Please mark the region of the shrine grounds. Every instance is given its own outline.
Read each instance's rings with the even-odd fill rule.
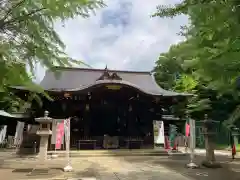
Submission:
[[[202,167],[195,169],[188,169],[184,166],[189,162],[189,156],[187,155],[179,154],[167,156],[112,156],[98,157],[94,156],[88,157],[72,157],[71,160],[74,171],[70,173],[65,173],[60,169],[66,165],[66,161],[64,157],[59,157],[55,159],[48,159],[46,167],[50,170],[46,173],[40,171],[32,171],[37,164],[37,158],[27,157],[16,157],[10,152],[0,152],[0,164],[1,162],[0,175],[1,179],[12,180],[31,179],[36,180],[40,179],[65,180],[69,179],[70,180],[125,180],[160,180],[158,179],[167,180],[211,180],[215,179],[222,180],[240,180],[240,159],[238,158],[233,161],[226,155],[217,155],[217,160],[222,163],[222,168],[218,169],[209,169]],[[200,165],[204,157],[203,155],[196,155],[196,163]]]

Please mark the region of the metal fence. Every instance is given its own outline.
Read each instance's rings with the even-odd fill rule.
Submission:
[[[230,130],[220,123],[216,123],[215,128],[215,130],[214,128],[216,134],[215,137],[216,148],[225,147],[227,148],[228,145],[230,145]],[[196,133],[196,147],[199,148],[203,148],[205,147],[205,143],[203,131],[203,121],[196,121],[196,125],[195,129]],[[178,134],[176,138],[177,142],[179,146],[185,146],[185,141],[189,142],[189,136],[187,139],[185,136],[185,130],[178,129]],[[238,138],[240,142],[240,134],[238,137]]]
[[[226,146],[230,144],[230,130],[228,129],[223,125],[219,123],[215,125],[215,129],[214,129],[216,134],[215,135],[215,141],[216,145],[226,145]],[[203,131],[203,123],[201,122],[197,122],[196,120],[196,147],[200,148],[204,148],[205,147],[205,143]]]

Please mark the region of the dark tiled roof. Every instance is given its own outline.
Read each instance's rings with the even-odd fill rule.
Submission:
[[[189,94],[187,94],[174,92],[165,90],[158,86],[150,72],[141,72],[125,71],[107,70],[110,75],[115,73],[122,79],[120,80],[104,79],[98,80],[103,74],[105,70],[103,69],[97,69],[77,68],[55,67],[54,71],[55,70],[62,72],[57,77],[53,70],[48,70],[45,75],[45,76],[40,84],[45,90],[50,91],[79,91],[96,85],[103,84],[122,84],[127,86],[131,86],[147,94],[153,95],[168,96],[185,96]]]

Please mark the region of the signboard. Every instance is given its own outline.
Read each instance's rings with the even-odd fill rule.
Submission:
[[[164,123],[165,122],[161,121],[159,123],[159,128],[158,137],[156,143],[159,144],[165,144],[164,131]]]
[[[106,85],[107,89],[113,90],[117,90],[121,89],[121,86],[119,85],[107,85],[107,87]]]
[[[154,143],[157,144],[165,144],[164,131],[164,125],[163,121],[154,121]]]

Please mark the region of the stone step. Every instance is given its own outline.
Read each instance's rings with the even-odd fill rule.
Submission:
[[[92,150],[86,151],[84,150],[80,151],[82,150],[78,151],[71,151],[70,153],[70,157],[98,157],[115,156],[168,156],[168,152],[164,150],[159,151],[150,150],[146,151],[132,150],[127,151],[115,150],[108,150],[104,151],[100,150]],[[57,157],[64,157],[66,156],[66,152],[64,151],[55,151],[57,152],[51,151],[53,152],[48,152],[48,155],[52,156],[56,154],[59,156]]]

